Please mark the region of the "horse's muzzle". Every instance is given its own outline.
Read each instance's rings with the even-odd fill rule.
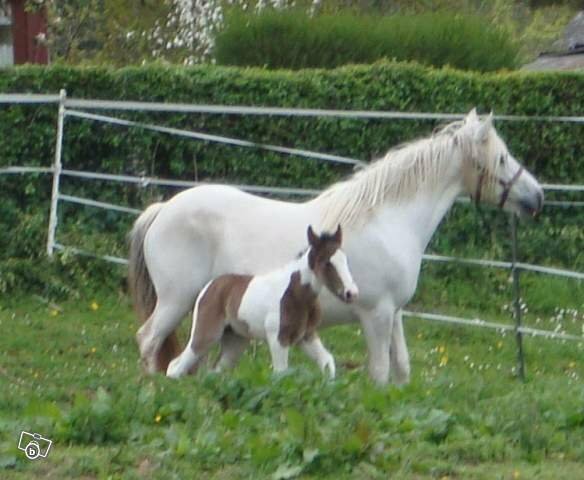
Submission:
[[[521,215],[527,217],[536,217],[541,211],[543,207],[544,203],[544,196],[543,191],[539,190],[533,195],[524,197],[519,200],[519,206],[521,210]]]

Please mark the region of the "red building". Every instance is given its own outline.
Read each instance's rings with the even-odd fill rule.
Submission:
[[[45,10],[31,11],[25,11],[26,0],[0,0],[0,67],[26,63],[47,64],[49,60],[48,50],[46,44],[47,26]]]

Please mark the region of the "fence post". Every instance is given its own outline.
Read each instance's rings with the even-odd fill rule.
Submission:
[[[511,213],[510,217],[512,244],[512,266],[511,270],[512,274],[514,297],[515,329],[515,334],[518,352],[518,376],[521,380],[525,381],[525,363],[523,347],[523,337],[520,329],[521,325],[520,283],[520,272],[517,267],[518,257],[517,223],[517,216]]]
[[[66,90],[61,89],[60,94],[58,116],[57,133],[54,162],[53,167],[53,181],[48,232],[47,243],[47,252],[48,256],[52,256],[54,251],[55,241],[55,237],[58,220],[57,210],[58,206],[60,179],[62,167],[62,151],[63,133],[65,117],[65,110]]]

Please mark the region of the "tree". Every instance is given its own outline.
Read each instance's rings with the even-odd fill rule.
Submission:
[[[122,65],[140,63],[156,58],[156,48],[153,48],[151,34],[153,27],[159,19],[167,16],[170,9],[168,3],[155,0],[40,0],[28,2],[28,8],[37,8],[42,5],[47,9],[49,29],[49,41],[52,57],[55,61],[78,64],[83,63],[110,63],[116,65]]]

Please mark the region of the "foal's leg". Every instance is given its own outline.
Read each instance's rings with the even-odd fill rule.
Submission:
[[[190,373],[195,373],[201,361],[205,356],[199,352],[195,352],[191,347],[190,341],[181,354],[170,362],[166,374],[169,378],[178,378]]]
[[[334,358],[330,352],[325,348],[317,334],[314,333],[310,336],[303,339],[300,343],[301,348],[307,356],[316,362],[323,373],[328,369],[330,378],[334,378],[336,371]]]
[[[222,331],[218,331],[212,336],[201,338],[195,334],[195,338],[191,337],[183,352],[176,358],[170,362],[167,371],[167,376],[173,378],[178,378],[189,373],[194,374],[201,363],[205,358],[212,346],[220,340]]]
[[[394,324],[391,336],[390,354],[391,364],[391,374],[392,378],[396,384],[400,385],[408,383],[410,378],[410,364],[409,355],[404,333],[402,316],[402,311],[400,308],[396,313]]]
[[[245,350],[249,343],[249,339],[238,335],[229,329],[225,331],[221,340],[221,350],[219,358],[214,368],[214,370],[219,372],[224,370],[233,368],[237,363],[242,354]]]
[[[206,288],[200,295],[194,310],[193,317],[193,321],[190,338],[184,351],[168,365],[167,376],[174,378],[180,377],[188,373],[195,373],[201,361],[205,358],[212,346],[218,342],[222,337],[225,326],[225,318],[222,316],[219,318],[211,313],[217,311],[213,304],[207,304],[207,308],[203,308],[199,309],[199,302],[205,293]]]
[[[380,385],[387,385],[389,378],[390,356],[389,352],[395,309],[390,301],[383,301],[372,311],[361,312],[359,316],[368,348],[369,362],[369,373],[373,381]]]
[[[289,347],[282,345],[278,338],[280,322],[280,318],[279,314],[270,314],[266,319],[265,323],[266,337],[271,355],[273,368],[275,372],[284,372],[288,367],[288,361]]]
[[[267,339],[269,348],[272,360],[273,370],[278,373],[285,371],[288,367],[288,361],[289,347],[285,347],[281,345],[277,337],[277,335],[273,336],[269,335]]]

